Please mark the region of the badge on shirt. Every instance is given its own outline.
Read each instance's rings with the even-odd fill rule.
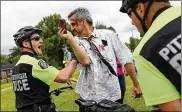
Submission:
[[[106,40],[101,40],[103,45],[106,46],[108,45]]]
[[[45,69],[49,67],[49,65],[43,60],[39,60],[38,65],[43,69]]]

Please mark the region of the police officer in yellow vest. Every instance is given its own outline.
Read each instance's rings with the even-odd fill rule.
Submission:
[[[120,11],[127,14],[132,20],[132,24],[135,25],[143,38],[133,53],[137,68],[138,72],[138,76],[139,82],[141,86],[142,92],[147,106],[152,105],[158,105],[161,111],[181,111],[181,6],[177,7],[172,7],[168,0],[122,0],[122,6]]]

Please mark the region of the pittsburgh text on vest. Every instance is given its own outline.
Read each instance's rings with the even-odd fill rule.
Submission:
[[[25,91],[30,90],[29,85],[28,87],[28,82],[26,73],[22,73],[13,75],[12,76],[13,87],[14,91]]]
[[[181,74],[181,42],[180,44],[181,40],[181,34],[179,35],[171,41],[163,48],[159,51],[160,56],[164,57],[162,58],[169,62],[170,65],[180,74]]]

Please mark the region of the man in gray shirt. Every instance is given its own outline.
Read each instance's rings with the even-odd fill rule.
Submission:
[[[103,61],[100,57],[102,56],[112,67],[115,73],[117,68],[116,63],[116,58],[120,61],[121,65],[125,67],[127,72],[130,76],[133,82],[134,87],[133,90],[134,95],[142,94],[141,93],[141,92],[139,84],[136,78],[136,75],[135,70],[133,64],[133,60],[132,55],[128,48],[120,41],[119,40],[118,36],[113,32],[109,30],[97,30],[97,29],[93,27],[93,23],[91,15],[89,11],[85,8],[77,8],[68,15],[68,18],[71,24],[71,28],[77,32],[77,36],[73,37],[73,36],[69,31],[68,34],[63,34],[64,30],[60,29],[58,33],[58,34],[62,38],[67,39],[73,50],[76,57],[80,64],[80,74],[76,87],[76,91],[80,96],[81,97],[86,100],[96,100],[94,101],[99,102],[104,99],[105,99],[113,101],[119,101],[121,98],[121,93],[119,84],[118,77],[113,74],[109,68]],[[101,56],[97,55],[100,53]]]

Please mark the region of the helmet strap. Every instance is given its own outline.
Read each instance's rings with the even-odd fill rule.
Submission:
[[[38,55],[35,51],[32,45],[31,39],[29,37],[28,41],[29,39],[30,45],[32,50],[35,55]]]
[[[24,47],[22,48],[25,48],[30,49],[33,53],[33,54],[37,56],[38,55],[35,51],[32,45],[31,39],[29,37],[28,40],[30,44],[30,47],[32,48],[22,46]]]
[[[142,27],[144,34],[140,36],[143,36],[147,31],[148,30],[145,24],[145,21],[147,17],[150,7],[152,6],[153,0],[149,0],[148,7],[147,5],[146,11],[144,15],[143,20],[134,9],[134,11],[133,11],[136,16],[139,20],[142,26]]]

